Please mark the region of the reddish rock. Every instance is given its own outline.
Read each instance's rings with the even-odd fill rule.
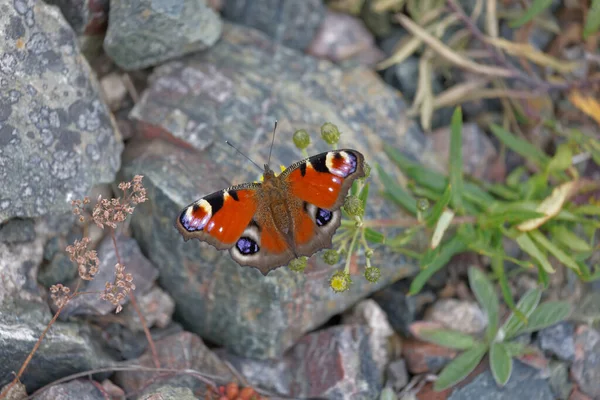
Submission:
[[[433,344],[411,339],[404,341],[402,352],[408,368],[409,372],[413,374],[428,373],[437,373],[450,361],[459,353],[457,351]]]
[[[579,390],[585,394],[595,398],[600,398],[600,369],[598,360],[600,359],[600,332],[586,325],[582,325],[576,330],[575,337],[575,359],[571,367],[571,374],[573,379],[579,386]]]

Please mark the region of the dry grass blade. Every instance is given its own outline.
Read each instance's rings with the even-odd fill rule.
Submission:
[[[433,49],[437,54],[451,62],[457,66],[481,74],[490,76],[507,78],[515,76],[513,72],[507,69],[479,64],[461,56],[432,35],[409,18],[401,15],[397,17],[397,20],[411,33],[419,38]]]
[[[371,10],[377,13],[382,13],[390,11],[395,11],[399,10],[404,6],[405,0],[374,0],[371,6]]]
[[[516,43],[500,38],[485,38],[489,43],[506,51],[510,54],[517,56],[524,57],[539,65],[550,67],[562,73],[568,73],[578,68],[581,64],[577,62],[568,62],[559,60],[549,55],[539,51],[528,43]]]
[[[498,37],[499,31],[498,27],[497,4],[497,0],[487,0],[486,9],[486,13],[485,17],[487,34],[491,37]]]
[[[381,62],[376,66],[376,70],[382,70],[387,68],[391,66],[402,62],[412,55],[418,50],[422,43],[422,41],[418,37],[414,37],[409,40],[396,51],[392,56]]]
[[[579,90],[573,90],[569,95],[569,100],[573,105],[593,119],[600,125],[600,103],[595,99],[591,96],[583,95]]]
[[[533,230],[544,224],[547,221],[557,215],[561,210],[565,202],[575,193],[579,186],[578,181],[569,181],[555,188],[549,197],[548,197],[542,201],[535,211],[545,214],[546,216],[525,221],[517,226],[517,230],[524,232]]]
[[[477,90],[482,87],[475,87],[477,82],[468,82],[462,84],[456,85],[449,89],[441,93],[435,98],[434,105],[434,109],[457,105],[463,102],[495,98],[524,99],[539,98],[540,94],[529,91],[525,91],[505,89],[485,89]],[[468,89],[473,86],[473,89]]]

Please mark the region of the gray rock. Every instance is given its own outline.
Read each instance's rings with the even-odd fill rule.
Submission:
[[[391,387],[397,393],[407,385],[409,381],[409,377],[406,365],[406,362],[402,359],[393,361],[389,364],[386,370],[386,387]]]
[[[489,369],[486,370],[464,386],[454,390],[447,400],[468,400],[475,399],[498,400],[554,400],[555,398],[551,390],[549,383],[541,376],[541,372],[517,360],[514,360],[512,373],[510,379],[504,387],[500,388],[496,383]]]
[[[199,399],[194,394],[190,388],[180,387],[176,387],[168,385],[164,385],[152,390],[147,391],[141,395],[138,399],[141,400],[194,400]]]
[[[174,369],[185,370],[195,370],[211,376],[217,376],[224,381],[229,382],[235,379],[227,365],[213,352],[209,350],[199,337],[188,332],[181,332],[155,342],[158,358],[162,366]],[[194,391],[203,393],[207,386],[195,377],[185,374],[165,374],[157,377],[154,372],[126,371],[116,371],[114,380],[128,393],[146,390],[146,393],[150,393],[165,385],[170,385],[178,387],[188,387]],[[153,368],[154,364],[149,349],[139,359],[131,360],[132,364],[139,365],[143,367]]]
[[[593,398],[600,398],[600,332],[588,326],[583,325],[577,329],[575,337],[575,359],[571,367],[571,375],[581,391]]]
[[[103,34],[106,30],[108,20],[109,0],[46,0],[46,3],[58,6],[65,18],[71,26],[77,35],[98,35]]]
[[[309,45],[325,17],[326,8],[321,0],[224,0],[224,6],[222,10],[223,16],[230,21],[260,30],[265,33],[277,43],[293,49],[303,50]]]
[[[206,4],[205,0],[134,0],[115,0],[110,2],[109,24],[104,43],[104,49],[117,65],[126,70],[140,69],[156,65],[191,52],[207,49],[215,43],[221,35],[222,23],[218,14]]]
[[[2,285],[0,285],[0,361],[0,387],[13,380],[13,373],[19,369],[51,318],[50,310],[36,282],[36,275],[43,252],[43,238],[39,237],[30,243],[10,244],[0,243],[0,271],[2,271]],[[63,376],[82,371],[112,365],[112,360],[99,345],[89,326],[79,323],[65,323],[58,321],[52,326],[22,377],[22,381],[30,392]]]
[[[305,336],[278,361],[272,360],[261,361],[237,357],[230,354],[222,355],[247,379],[251,386],[264,388],[295,398],[359,399],[372,399],[377,397],[383,387],[384,369],[379,367],[377,360],[378,348],[373,348],[368,327],[361,325],[342,325],[311,333]]]
[[[455,299],[441,299],[434,303],[427,313],[425,320],[440,323],[449,329],[461,332],[467,334],[479,334],[487,327],[487,317],[476,302],[463,301]]]
[[[574,327],[573,323],[567,322],[562,322],[539,331],[538,334],[538,338],[541,349],[551,354],[564,361],[571,361],[575,358]]]
[[[29,242],[35,240],[35,222],[31,219],[27,219],[13,218],[0,225],[0,242],[9,243]]]
[[[550,372],[549,381],[552,391],[557,399],[568,399],[571,392],[573,388],[573,384],[569,381],[569,369],[567,363],[563,362],[555,361],[551,361],[548,368],[549,372]]]
[[[53,386],[43,392],[39,395],[35,397],[35,400],[69,400],[73,399],[82,400],[105,400],[105,397],[101,390],[89,380],[78,379]]]
[[[95,293],[74,297],[63,310],[59,318],[65,320],[78,315],[106,315],[115,309],[114,305],[107,301],[100,298],[100,294],[104,291],[106,282],[114,283],[115,275],[115,266],[118,262],[112,240],[110,236],[106,236],[97,250],[100,261],[99,271],[91,281],[86,281],[80,290]],[[133,282],[137,288],[133,291],[137,297],[149,291],[158,276],[158,271],[144,256],[135,240],[119,234],[116,239],[121,260],[125,267],[125,271],[133,275]],[[126,297],[122,304],[128,303],[130,297]]]
[[[47,5],[40,1],[35,2],[16,1],[2,3],[0,15],[0,123],[0,180],[3,184],[0,196],[0,223],[12,217],[34,217],[48,214],[57,215],[69,211],[71,199],[83,198],[95,183],[112,181],[120,165],[121,139],[108,110],[98,94],[98,84],[89,66],[78,50],[76,37],[57,7]]]
[[[147,293],[135,295],[140,310],[148,327],[156,326],[160,328],[166,328],[171,321],[175,306],[174,300],[164,291],[157,286],[153,286]],[[123,322],[131,331],[143,331],[143,327],[136,310],[129,304],[123,308],[122,314]]]
[[[391,164],[380,148],[386,143],[423,158],[434,156],[422,152],[424,137],[404,115],[405,106],[398,94],[383,83],[372,70],[361,67],[344,72],[327,61],[319,61],[273,43],[257,30],[226,24],[222,40],[210,50],[158,67],[152,76],[150,86],[132,112],[132,117],[139,121],[139,136],[153,136],[158,125],[178,141],[202,151],[188,151],[166,140],[131,143],[124,160],[123,178],[128,179],[138,173],[144,173],[149,201],[140,205],[131,221],[132,230],[143,251],[160,270],[160,284],[176,301],[176,314],[188,329],[241,355],[259,358],[278,357],[300,337],[369,294],[399,278],[412,275],[417,269],[402,256],[378,248],[371,261],[381,269],[381,280],[373,285],[362,277],[364,262],[353,275],[353,286],[341,296],[328,289],[328,279],[337,268],[325,264],[318,256],[312,257],[304,273],[299,274],[280,267],[265,277],[256,269],[241,267],[225,254],[204,243],[193,241],[184,242],[173,226],[177,213],[186,205],[204,195],[236,183],[258,180],[259,176],[246,160],[232,155],[232,150],[223,141],[227,138],[240,145],[250,157],[262,162],[267,159],[274,119],[279,121],[278,135],[273,148],[272,165],[287,164],[303,158],[290,139],[293,131],[300,128],[317,131],[324,122],[331,121],[343,131],[341,142],[344,146],[360,149],[369,163]],[[380,180],[372,179],[368,218],[387,218],[397,213],[397,208],[379,198]],[[313,154],[329,149],[321,139],[316,139],[308,150]],[[394,176],[398,171],[391,167],[388,172]]]

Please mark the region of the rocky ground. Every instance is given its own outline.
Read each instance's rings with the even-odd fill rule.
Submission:
[[[409,34],[384,13],[365,12],[357,15],[327,7],[321,0],[93,0],[0,0],[0,361],[0,388],[10,383],[56,311],[49,288],[60,282],[74,290],[79,272],[64,248],[86,234],[100,259],[95,279],[84,282],[78,295],[64,307],[22,375],[23,388],[38,399],[104,399],[108,398],[167,399],[203,399],[210,384],[236,383],[269,398],[378,399],[387,387],[400,398],[437,399],[600,399],[600,332],[593,326],[600,312],[600,285],[582,284],[565,276],[562,290],[577,299],[573,318],[522,338],[540,349],[539,355],[517,361],[507,386],[498,388],[485,362],[462,384],[440,393],[432,392],[432,379],[457,352],[415,339],[410,326],[423,319],[478,335],[488,322],[462,277],[478,257],[456,256],[447,268],[436,274],[419,295],[407,296],[410,280],[419,270],[415,261],[381,247],[372,258],[382,273],[377,283],[369,283],[358,270],[350,290],[340,294],[330,290],[328,280],[335,268],[314,256],[303,274],[282,267],[265,277],[256,270],[237,266],[227,255],[195,241],[185,243],[172,224],[178,210],[205,194],[238,183],[259,178],[251,166],[223,143],[228,138],[256,160],[267,160],[273,121],[280,123],[273,150],[273,164],[287,164],[302,157],[290,138],[297,128],[316,133],[324,122],[334,122],[343,133],[342,146],[360,149],[370,163],[396,172],[381,147],[397,147],[415,160],[438,170],[445,170],[452,107],[441,108],[432,115],[432,131],[425,134],[418,120],[409,116],[409,108],[416,95],[418,56],[378,72],[373,67],[392,54],[397,43]],[[118,256],[108,231],[79,223],[71,208],[71,200],[115,196],[119,182],[129,181],[142,174],[147,197],[117,234]],[[497,179],[498,147],[475,121],[479,112],[499,102],[469,102],[463,136],[465,171],[480,179]],[[133,277],[137,302],[153,337],[163,376],[125,367],[133,364],[151,368],[156,366],[137,313],[126,298],[121,313],[99,295],[113,278],[116,262],[122,262]],[[401,212],[381,196],[382,184],[374,177],[367,213],[371,219],[397,215]],[[519,296],[533,281],[525,274],[513,283]],[[325,143],[315,139],[308,151],[315,153],[329,149]],[[541,49],[552,39],[543,33],[532,35]],[[434,92],[443,91],[444,79],[440,74],[431,82]],[[473,8],[472,1],[463,1],[465,9]]]

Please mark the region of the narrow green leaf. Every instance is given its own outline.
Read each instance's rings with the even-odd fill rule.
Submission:
[[[479,219],[480,223],[485,226],[493,226],[502,225],[505,223],[516,224],[532,219],[543,217],[545,214],[536,211],[524,210],[509,210],[504,212],[495,213],[495,212],[488,215],[482,215]]]
[[[442,370],[434,384],[434,391],[440,391],[450,387],[461,381],[475,369],[487,351],[487,346],[483,344],[478,344],[459,355],[453,360]]]
[[[524,294],[517,304],[517,309],[521,312],[522,316],[518,317],[513,311],[509,316],[501,328],[504,333],[505,341],[514,337],[521,328],[528,321],[521,318],[524,317],[528,319],[538,305],[541,298],[541,291],[536,288],[530,290]]]
[[[365,232],[365,239],[370,242],[373,243],[378,244],[385,243],[385,235],[371,228],[367,227],[364,232]]]
[[[472,291],[488,317],[488,325],[486,329],[486,337],[489,341],[495,336],[499,321],[499,302],[493,285],[486,275],[477,268],[475,267],[470,267],[468,271],[469,283]]]
[[[440,198],[431,209],[430,213],[426,218],[426,222],[428,227],[432,228],[436,224],[442,213],[446,207],[449,203],[451,198],[451,194],[452,190],[451,185],[448,185]]]
[[[405,175],[415,180],[419,184],[439,192],[441,193],[448,184],[448,180],[445,176],[422,165],[410,159],[399,151],[391,146],[385,146],[382,148],[391,161],[395,163]]]
[[[555,272],[550,263],[544,254],[540,250],[533,241],[526,231],[515,238],[515,239],[521,249],[528,254],[537,261],[546,272],[553,273]]]
[[[382,168],[378,166],[377,168],[379,177],[383,185],[386,189],[386,191],[392,199],[395,202],[402,207],[407,211],[415,217],[417,213],[416,199],[413,197],[392,179]]]
[[[580,271],[578,266],[574,259],[569,256],[545,237],[539,230],[529,231],[529,236],[533,238],[536,242],[542,246],[562,263],[566,266],[574,271],[579,274]]]
[[[460,107],[456,107],[451,120],[451,131],[449,167],[449,174],[451,186],[455,189],[452,192],[452,204],[457,211],[462,212],[463,207],[462,203],[463,185],[463,167],[462,144],[462,111]]]
[[[584,204],[574,209],[573,211],[575,214],[596,215],[600,215],[600,206],[588,204]]]
[[[585,40],[591,35],[597,32],[600,28],[600,0],[592,0],[590,8],[589,8],[583,32],[583,36]]]
[[[506,177],[506,184],[511,187],[515,188],[519,188],[521,186],[522,180],[525,175],[527,172],[527,168],[524,166],[520,166],[516,168]]]
[[[546,9],[552,4],[552,0],[533,0],[531,7],[526,10],[520,17],[510,22],[509,25],[510,28],[517,28],[532,20],[535,17],[541,13]]]
[[[503,259],[504,252],[502,240],[502,235],[500,231],[494,229],[492,239],[495,252],[492,256],[491,261],[491,266],[500,286],[504,300],[510,309],[514,311],[515,310],[515,306],[513,298],[505,271],[504,264],[504,257]]]
[[[532,312],[528,319],[528,323],[518,330],[518,334],[537,331],[553,325],[567,318],[571,311],[571,306],[568,302],[562,301],[549,301],[541,304]]]
[[[537,147],[526,141],[517,137],[503,128],[495,124],[491,124],[490,129],[498,138],[502,142],[508,147],[525,158],[533,161],[544,170],[549,161],[549,157],[539,149]]]
[[[452,349],[465,350],[473,347],[478,343],[472,336],[456,331],[440,329],[423,329],[418,332],[417,335],[419,339]]]
[[[433,233],[430,246],[433,249],[438,247],[442,239],[444,234],[450,225],[453,219],[455,214],[452,210],[445,210],[440,217]]]
[[[504,342],[503,344],[505,349],[510,357],[517,357],[523,354],[527,351],[527,345],[524,343],[516,341],[511,341],[513,342]]]
[[[466,244],[462,241],[460,237],[456,236],[438,248],[439,250],[436,257],[429,263],[425,264],[423,269],[416,276],[411,283],[409,295],[414,295],[420,292],[420,291],[426,283],[433,275],[447,264],[453,256],[466,250],[467,248]]]
[[[364,210],[365,208],[366,210],[368,196],[369,194],[369,188],[370,184],[368,181],[363,187],[358,197],[362,202]]]
[[[491,184],[486,182],[482,182],[482,186],[491,193],[503,198],[506,200],[510,200],[514,201],[520,199],[520,193],[518,193],[514,190],[502,184]]]
[[[512,372],[513,363],[510,355],[503,343],[495,342],[491,344],[489,357],[490,361],[491,372],[497,384],[503,387],[508,381]]]
[[[592,251],[592,247],[583,239],[578,236],[573,232],[563,225],[558,225],[551,229],[552,238],[559,243],[565,247],[577,252],[585,252]]]

